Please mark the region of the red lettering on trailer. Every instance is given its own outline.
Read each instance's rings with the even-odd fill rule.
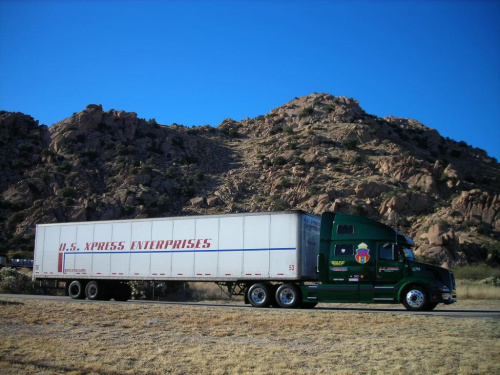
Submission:
[[[98,247],[97,250],[100,251],[104,250],[105,244],[107,243],[103,242],[99,242],[101,243],[98,243]]]
[[[186,248],[190,249],[194,248],[195,244],[194,240],[192,239],[190,239],[187,241]]]
[[[181,245],[182,240],[175,240],[173,244],[173,249],[179,249],[180,247],[180,243]]]
[[[173,243],[173,240],[168,240],[164,242],[166,243],[165,244],[164,249],[168,249]]]
[[[124,241],[122,241],[118,243],[118,250],[124,250],[125,246],[124,243],[125,245]]]
[[[163,240],[158,240],[160,241],[156,241],[156,250],[159,250],[163,248],[163,245],[165,241]]]
[[[211,245],[209,241],[211,240],[209,239],[204,239],[202,248],[210,248]]]
[[[194,247],[199,248],[200,248],[201,243],[202,245],[203,240],[199,239],[196,241],[196,246]]]
[[[61,243],[59,247],[59,251],[64,251],[66,247],[66,243]]]
[[[154,246],[156,241],[151,241],[151,243],[149,249],[152,250],[153,250]]]
[[[93,242],[92,245],[92,251],[96,248],[98,247],[99,243],[95,242]]]
[[[85,251],[89,251],[91,246],[91,243],[86,243]]]
[[[135,250],[136,242],[137,241],[133,241],[131,244],[131,245],[130,249],[133,250]]]

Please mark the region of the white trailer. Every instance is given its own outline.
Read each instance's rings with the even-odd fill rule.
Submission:
[[[319,246],[320,218],[300,211],[285,212],[251,213],[92,222],[47,224],[37,225],[36,232],[33,280],[52,279],[66,281],[69,295],[73,298],[106,299],[127,300],[130,296],[130,290],[125,282],[135,280],[167,281],[212,281],[227,287],[230,293],[236,294],[236,289],[245,294],[253,305],[260,306],[272,303],[270,288],[295,287],[289,282],[312,281],[317,279],[317,262]]]

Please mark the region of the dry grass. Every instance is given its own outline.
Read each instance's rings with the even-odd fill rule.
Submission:
[[[247,309],[160,305],[146,305],[86,302],[80,303],[27,300],[18,300],[19,304],[0,305],[0,373],[6,374],[224,374],[500,374],[500,325],[495,321],[358,312],[267,309]]]
[[[457,296],[459,300],[471,299],[492,300],[500,300],[500,287],[496,286],[489,285],[485,285],[477,282],[465,281],[457,281]]]

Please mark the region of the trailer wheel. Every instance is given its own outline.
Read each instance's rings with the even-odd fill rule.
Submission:
[[[425,311],[427,308],[429,303],[428,300],[427,293],[423,287],[419,286],[412,286],[405,290],[403,295],[402,302],[406,309],[410,311]]]
[[[257,307],[266,307],[270,305],[271,301],[271,297],[270,293],[269,286],[263,283],[258,283],[252,285],[248,290],[247,296],[249,301],[252,306]]]
[[[296,285],[292,284],[283,284],[277,289],[276,294],[276,300],[279,306],[286,308],[293,308],[298,307],[301,302],[300,291]]]
[[[104,289],[101,284],[96,281],[90,281],[87,285],[85,289],[85,293],[86,297],[90,300],[99,300],[104,299]]]
[[[77,280],[74,280],[69,284],[68,289],[68,295],[73,299],[85,299],[86,294],[85,293],[85,289],[81,282]]]

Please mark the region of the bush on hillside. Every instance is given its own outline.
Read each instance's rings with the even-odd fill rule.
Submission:
[[[467,280],[476,281],[483,280],[491,278],[500,278],[500,269],[488,266],[487,264],[479,264],[475,265],[470,265],[457,267],[452,270],[456,278],[460,280]]]
[[[17,270],[9,267],[5,267],[0,270],[0,293],[27,294],[34,292],[34,287],[33,283],[29,277],[21,273]]]

